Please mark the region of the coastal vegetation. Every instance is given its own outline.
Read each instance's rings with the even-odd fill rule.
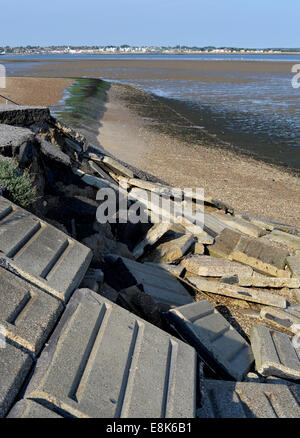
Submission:
[[[31,179],[27,170],[21,170],[18,166],[17,162],[13,161],[0,161],[0,189],[7,191],[7,197],[12,201],[22,207],[26,207],[32,204],[36,199],[36,190]]]

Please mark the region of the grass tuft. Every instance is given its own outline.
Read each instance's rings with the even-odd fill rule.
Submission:
[[[26,207],[36,201],[36,190],[31,179],[28,171],[19,169],[17,163],[13,161],[0,161],[0,188],[8,190],[8,198],[13,202],[22,207]]]

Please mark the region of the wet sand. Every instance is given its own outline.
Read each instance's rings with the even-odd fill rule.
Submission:
[[[0,89],[0,94],[1,94],[19,104],[24,105],[51,106],[58,102],[62,97],[63,90],[74,82],[72,79],[35,78],[22,78],[8,77],[6,80],[6,89]],[[0,99],[1,104],[5,103],[4,99]]]
[[[29,60],[13,61],[8,62],[14,63],[20,70],[18,75],[27,75],[35,77],[80,77],[84,76],[96,78],[117,79],[167,79],[204,81],[245,80],[236,78],[232,79],[227,77],[228,74],[242,72],[256,72],[267,75],[271,72],[290,72],[294,63],[289,62],[243,61],[210,61],[188,60],[183,58],[179,60],[163,59],[165,60],[139,60],[135,59],[129,60],[124,59],[86,60],[62,60],[32,61],[33,69],[26,69],[22,70],[22,63]]]
[[[155,115],[166,114],[173,109],[167,108],[163,109],[161,100],[151,97],[137,88],[123,85],[113,84],[108,93],[108,101],[106,105],[106,111],[102,120],[98,140],[104,149],[116,157],[142,170],[150,173],[176,187],[203,187],[206,195],[215,197],[231,205],[237,210],[253,215],[258,215],[295,225],[300,226],[300,181],[299,177],[277,167],[263,163],[227,150],[216,147],[204,136],[202,142],[185,141],[177,136],[178,126],[174,126],[174,136],[167,120],[157,120]],[[183,119],[179,121],[181,115],[177,114],[178,122],[184,127],[188,122]]]

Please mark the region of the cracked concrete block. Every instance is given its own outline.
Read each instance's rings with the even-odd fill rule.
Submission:
[[[187,234],[182,236],[160,244],[147,255],[143,260],[151,261],[158,263],[167,263],[173,262],[185,255],[189,250],[195,242],[194,236],[190,234]]]
[[[194,416],[197,367],[195,350],[186,344],[91,291],[81,289],[74,293],[67,306],[66,310],[39,359],[24,396],[45,406],[48,402],[75,417],[110,418],[139,418],[148,417],[152,418],[163,417],[188,418]]]
[[[193,274],[201,276],[221,277],[226,276],[236,275],[251,276],[253,270],[251,267],[240,264],[241,263],[234,262],[224,259],[203,255],[193,255],[183,259],[180,266],[186,267],[187,271]]]
[[[240,232],[249,235],[249,236],[258,237],[264,234],[265,232],[263,229],[240,218],[235,217],[229,214],[223,214],[219,212],[214,212],[210,214],[215,217],[220,221],[230,228],[232,228],[238,232]]]
[[[142,284],[143,286],[144,292],[151,296],[156,303],[166,304],[172,306],[178,306],[194,302],[193,298],[181,283],[172,274],[161,268],[157,264],[157,267],[153,264],[140,263],[126,258],[112,255],[111,257],[115,260],[120,259],[125,266],[125,269],[128,270],[135,280],[137,284]]]
[[[285,308],[281,309],[276,309],[272,307],[268,306],[261,308],[260,313],[260,317],[265,320],[269,321],[278,326],[288,330],[291,332],[296,334],[300,332],[300,305],[296,304],[292,304],[294,305],[289,305]]]
[[[223,258],[228,259],[230,255],[237,243],[241,235],[241,234],[230,229],[226,228],[215,238],[215,244],[208,246],[210,256]]]
[[[230,324],[206,299],[200,301],[170,310],[165,314],[170,323],[184,340],[194,347],[203,361],[221,377],[226,379],[243,380],[249,371],[254,360],[250,345],[246,341]]]
[[[30,130],[26,128],[18,127],[2,124],[0,124],[0,151],[6,150],[12,150],[13,152],[20,147],[34,140],[34,133]]]
[[[300,380],[300,341],[298,348],[295,348],[290,337],[286,334],[272,330],[260,324],[256,324],[251,329],[250,335],[251,345],[255,359],[256,370],[263,376],[273,376],[296,380]]]
[[[51,332],[63,309],[61,301],[42,291],[20,278],[0,267],[0,324],[5,328],[7,337],[13,342],[23,347],[33,354],[38,354],[44,343]]]
[[[0,417],[4,417],[7,413],[20,390],[31,367],[33,362],[32,358],[26,353],[18,349],[6,342],[5,348],[0,348]]]
[[[86,247],[52,226],[0,196],[0,245],[1,257],[11,268],[16,270],[21,276],[43,289],[58,297],[63,301],[67,301],[74,290],[80,283],[92,259],[92,252]]]
[[[202,407],[198,412],[198,417],[203,418],[300,418],[300,385],[291,385],[271,383],[234,382],[211,380],[207,380],[203,382],[203,390]]]
[[[195,286],[198,290],[215,294],[227,296],[229,297],[261,304],[267,304],[267,305],[281,308],[285,308],[287,304],[286,299],[282,296],[274,293],[256,289],[237,286],[233,284],[224,283],[217,281],[211,280],[207,280],[197,276],[188,275],[185,278],[188,282]]]
[[[292,274],[292,277],[300,279],[300,256],[298,255],[294,256],[291,256],[287,257],[287,264]]]
[[[0,104],[0,123],[5,124],[17,126],[28,126],[37,123],[41,124],[46,122],[50,122],[50,111],[48,107],[10,105]]]
[[[133,256],[137,259],[143,254],[145,249],[147,246],[151,246],[155,243],[170,229],[171,225],[170,223],[166,222],[162,222],[155,224],[149,229],[144,238],[141,242],[139,242],[133,250]]]

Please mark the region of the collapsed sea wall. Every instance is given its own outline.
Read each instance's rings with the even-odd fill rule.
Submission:
[[[6,344],[0,347],[0,370],[5,379],[0,379],[0,415],[14,418],[51,417],[183,417],[300,417],[300,359],[296,343],[300,316],[299,303],[300,273],[300,228],[238,213],[225,203],[211,198],[202,198],[202,227],[191,218],[178,214],[182,203],[171,187],[141,178],[129,168],[91,145],[84,135],[51,115],[48,108],[9,107],[3,104],[0,108],[0,158],[18,164],[20,172],[27,170],[37,193],[37,200],[25,210],[10,201],[14,188],[3,186],[0,201],[0,277],[4,286],[0,292],[0,323]],[[98,221],[97,210],[106,200],[96,196],[102,188],[116,194],[116,220],[111,223]],[[124,205],[122,198],[126,200],[127,209],[138,206],[147,222],[123,221]],[[152,201],[151,192],[169,201],[171,210]],[[200,207],[193,192],[185,201],[194,210]]]

